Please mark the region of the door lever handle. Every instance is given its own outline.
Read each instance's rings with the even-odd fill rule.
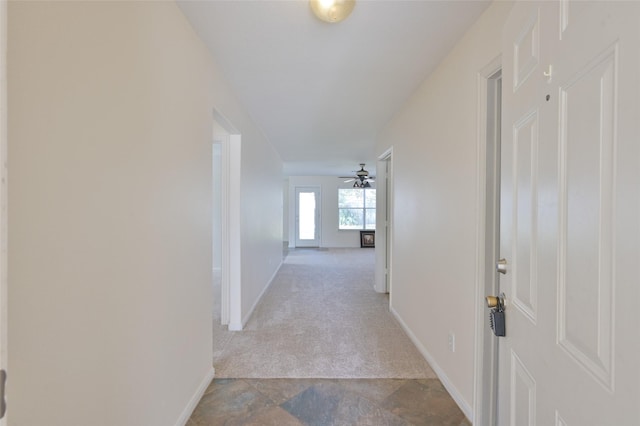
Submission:
[[[506,259],[502,258],[496,262],[496,272],[498,272],[502,274],[506,274],[507,272],[507,263]]]

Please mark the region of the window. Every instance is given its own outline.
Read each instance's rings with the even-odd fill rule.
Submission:
[[[375,230],[376,220],[376,190],[371,188],[338,188],[338,204],[339,226],[339,230],[359,230],[366,229]]]

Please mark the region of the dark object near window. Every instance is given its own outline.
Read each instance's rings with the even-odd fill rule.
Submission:
[[[361,247],[375,247],[375,231],[360,231],[360,235]]]

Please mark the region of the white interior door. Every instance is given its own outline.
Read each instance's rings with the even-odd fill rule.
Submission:
[[[384,288],[386,293],[390,293],[391,282],[391,255],[392,247],[391,243],[392,207],[393,198],[391,181],[392,177],[392,171],[391,169],[392,165],[391,158],[388,158],[385,162],[385,175],[384,179],[385,191],[385,197],[384,202],[385,214],[384,231],[385,237],[384,241],[385,267],[385,284]]]
[[[639,128],[640,64],[640,4],[636,2],[559,2],[517,2],[505,27],[503,39],[503,115],[501,213],[501,256],[507,260],[507,273],[501,277],[501,289],[505,294],[507,336],[499,339],[499,425],[640,425],[640,341],[638,308],[640,280],[640,132]]]
[[[392,184],[392,147],[380,156],[377,165],[376,214],[376,260],[375,283],[374,287],[377,292],[384,293],[390,293],[391,285],[391,270],[392,248],[391,244],[392,236],[392,207],[393,203]]]
[[[296,218],[296,247],[319,247],[320,245],[320,187],[296,187]]]

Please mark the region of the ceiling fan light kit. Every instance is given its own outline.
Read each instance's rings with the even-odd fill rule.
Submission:
[[[371,186],[369,182],[370,181],[362,181],[364,182],[355,181],[353,187],[356,188],[370,188]]]
[[[315,15],[322,21],[330,23],[337,23],[347,18],[355,7],[355,0],[310,0],[310,6]]]

